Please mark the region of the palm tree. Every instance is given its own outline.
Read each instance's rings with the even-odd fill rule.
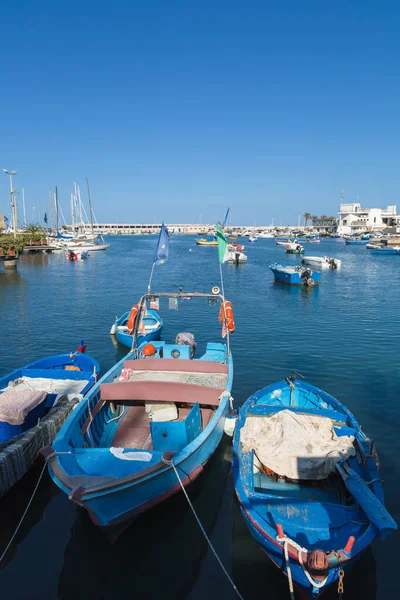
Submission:
[[[303,216],[303,217],[305,221],[305,228],[307,227],[307,223],[310,218],[311,218],[311,214],[307,212],[305,212]]]
[[[311,220],[313,225],[315,225],[318,220],[318,216],[314,215],[312,217],[311,215]]]
[[[28,224],[25,228],[25,232],[31,234],[42,233],[43,229],[43,228],[39,226],[32,223],[30,224]]]

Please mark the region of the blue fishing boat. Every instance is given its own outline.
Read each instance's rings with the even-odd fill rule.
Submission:
[[[133,330],[136,317],[138,310],[138,305],[135,305],[131,310],[126,312],[119,318],[117,318],[111,329],[111,334],[116,336],[119,343],[130,349],[132,348],[133,335]],[[139,343],[160,340],[163,323],[163,320],[155,310],[150,309],[145,311],[142,318],[144,330],[138,336]]]
[[[247,526],[264,551],[288,577],[291,591],[293,582],[314,599],[330,584],[343,580],[344,573],[371,544],[378,534],[383,538],[398,527],[384,507],[384,500],[375,445],[363,432],[355,417],[336,399],[314,386],[296,379],[296,373],[284,380],[269,386],[251,396],[241,408],[234,438],[233,457],[234,484],[241,511]]]
[[[52,443],[57,432],[73,408],[95,383],[100,370],[98,362],[90,356],[83,354],[85,347],[82,343],[77,353],[55,355],[35,361],[17,369],[0,379],[0,496],[10,489],[28,470],[36,460],[43,445]]]
[[[348,245],[364,245],[368,243],[369,239],[369,236],[368,239],[356,238],[353,239],[345,238],[345,244]]]
[[[306,285],[311,286],[320,283],[320,272],[314,271],[307,267],[288,265],[282,265],[275,263],[269,266],[274,275],[275,280],[284,283],[292,285]]]
[[[400,253],[400,247],[396,246],[391,247],[389,246],[385,246],[381,247],[375,246],[377,247],[371,248],[371,254],[384,255],[399,255]]]
[[[233,372],[229,335],[234,329],[231,305],[221,296],[217,287],[214,294],[183,293],[171,294],[156,294],[159,298],[167,297],[170,305],[186,300],[203,298],[210,304],[221,303],[219,318],[227,335],[224,342],[208,342],[204,353],[197,358],[194,336],[186,332],[178,334],[173,344],[162,341],[137,345],[138,323],[146,302],[152,295],[147,294],[139,301],[139,310],[135,324],[133,350],[110,370],[96,385],[73,413],[59,433],[52,447],[46,449],[51,477],[71,500],[86,509],[94,523],[104,529],[111,539],[115,539],[135,517],[164,500],[194,480],[201,472],[220,442],[230,401]]]

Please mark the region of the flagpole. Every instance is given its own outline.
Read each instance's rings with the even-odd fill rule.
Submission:
[[[151,288],[151,284],[154,270],[155,262],[154,260],[152,267],[149,281],[148,288],[148,293],[150,293]]]

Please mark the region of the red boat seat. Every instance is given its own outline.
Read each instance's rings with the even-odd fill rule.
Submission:
[[[219,406],[219,399],[224,390],[221,388],[215,388],[198,385],[175,382],[153,381],[131,381],[125,382],[108,383],[100,385],[100,395],[102,401],[132,401],[157,402],[172,402],[193,404],[197,402],[201,405],[214,406]]]
[[[150,358],[142,360],[126,360],[124,363],[124,367],[129,369],[142,371],[146,370],[151,371],[175,371],[193,373],[197,373],[228,374],[228,366],[229,365],[210,361],[192,360],[182,360],[170,358]]]

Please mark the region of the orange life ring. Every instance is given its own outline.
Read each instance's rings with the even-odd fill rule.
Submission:
[[[127,322],[128,332],[130,335],[133,331],[136,317],[139,309],[138,305],[134,305],[131,310]]]
[[[227,327],[229,332],[232,333],[235,331],[235,325],[233,312],[231,302],[227,301],[221,303],[220,310],[218,320],[223,323],[225,317]]]

